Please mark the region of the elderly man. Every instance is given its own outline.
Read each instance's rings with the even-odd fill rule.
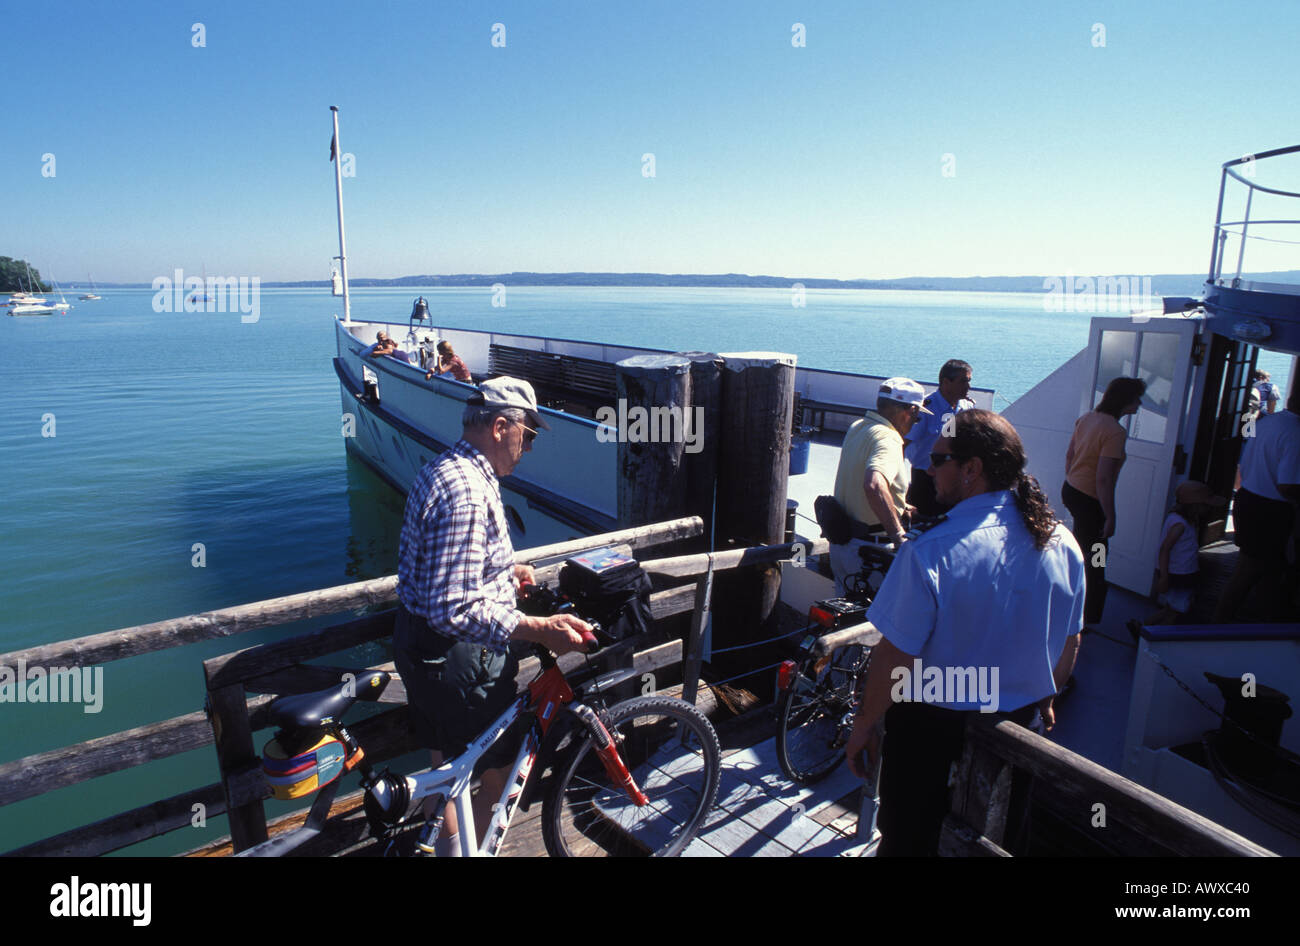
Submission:
[[[920,385],[908,378],[889,378],[880,385],[876,408],[851,426],[842,445],[834,492],[834,496],[852,521],[852,537],[847,543],[830,545],[830,560],[837,587],[843,594],[846,577],[859,571],[863,567],[857,551],[864,542],[901,542],[905,529],[904,521],[910,512],[906,499],[910,478],[910,469],[904,457],[904,441],[920,414],[930,412],[922,404],[924,392]]]
[[[940,500],[952,507],[945,521],[901,548],[866,616],[883,635],[876,647],[846,753],[853,772],[866,776],[861,755],[865,749],[872,766],[882,756],[879,825],[883,837],[876,856],[936,854],[942,820],[949,809],[947,783],[951,764],[960,756],[967,718],[979,711],[1033,728],[1053,726],[1052,699],[1072,672],[1083,622],[1085,583],[1083,555],[1072,535],[1056,519],[1036,480],[1024,473],[1025,453],[1017,432],[1004,418],[984,410],[969,410],[955,417],[953,436],[937,440],[928,466]],[[1018,809],[1017,786],[1013,784],[1012,807]],[[885,726],[883,748],[879,727],[883,718]]]
[[[940,369],[938,390],[925,398],[923,405],[930,413],[923,415],[912,430],[904,454],[912,469],[911,482],[906,500],[916,508],[919,516],[932,517],[946,512],[947,507],[937,500],[932,478],[924,472],[929,465],[928,457],[936,441],[956,414],[975,407],[974,402],[966,398],[971,386],[972,368],[967,362],[952,358]]]
[[[1223,593],[1214,617],[1216,622],[1225,623],[1242,619],[1241,611],[1252,591],[1263,600],[1256,603],[1254,617],[1267,619],[1286,616],[1281,585],[1287,566],[1287,548],[1296,520],[1296,508],[1300,501],[1300,388],[1294,388],[1282,412],[1261,415],[1255,423],[1254,436],[1246,437],[1240,460],[1240,486],[1233,504],[1235,541],[1239,549],[1236,567]]]
[[[433,766],[462,753],[470,742],[508,707],[516,692],[515,675],[519,665],[506,646],[513,640],[538,642],[559,654],[582,649],[587,624],[569,613],[539,618],[522,614],[516,607],[517,585],[532,578],[531,567],[516,564],[501,498],[499,478],[511,474],[546,422],[540,416],[532,386],[525,381],[505,377],[486,381],[465,407],[461,440],[423,468],[409,492],[399,541],[398,594],[400,601],[394,634],[395,662],[407,690],[412,720],[418,738],[433,751]],[[490,769],[482,773],[482,787],[475,801],[475,819],[481,835],[489,822],[489,806],[500,794],[516,747],[502,739],[483,758]],[[454,811],[448,811],[438,853],[455,855],[458,829]],[[422,847],[430,848],[433,838],[421,838]]]

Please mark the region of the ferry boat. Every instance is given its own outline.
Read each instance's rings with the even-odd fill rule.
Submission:
[[[1116,492],[1118,531],[1110,542],[1106,576],[1112,588],[1099,634],[1083,643],[1075,691],[1060,713],[1053,739],[1278,853],[1300,856],[1300,723],[1273,732],[1271,747],[1224,746],[1225,695],[1207,672],[1300,698],[1300,622],[1224,625],[1205,623],[1143,628],[1134,650],[1125,624],[1151,611],[1161,525],[1180,482],[1197,478],[1226,498],[1233,489],[1255,363],[1261,349],[1292,355],[1291,384],[1300,384],[1300,286],[1253,281],[1245,268],[1250,241],[1274,226],[1300,223],[1295,212],[1259,217],[1261,204],[1299,200],[1300,194],[1257,183],[1256,168],[1300,152],[1298,145],[1224,163],[1207,280],[1200,298],[1163,298],[1155,311],[1092,318],[1088,345],[1002,412],[1024,438],[1030,468],[1068,523],[1060,498],[1066,448],[1076,418],[1094,407],[1109,380],[1120,375],[1143,377],[1148,385],[1139,413],[1126,419],[1128,456]],[[512,518],[533,545],[615,527],[617,443],[601,442],[595,411],[616,401],[616,362],[662,350],[434,325],[419,303],[406,320],[353,321],[348,306],[340,179],[338,185],[344,316],[335,320],[336,371],[345,416],[356,419],[346,447],[404,493],[421,467],[459,437],[461,411],[475,386],[438,376],[426,381],[419,356],[427,338],[450,341],[477,381],[503,373],[532,380],[551,431],[537,442],[527,463],[502,483]],[[832,491],[841,435],[874,402],[881,377],[797,367],[798,424],[816,427],[817,441],[807,445],[808,472],[790,477],[789,496],[810,512],[814,496]],[[829,579],[813,568],[785,567],[781,598],[798,609],[830,594]],[[1236,553],[1218,522],[1202,533],[1202,568],[1208,579],[1230,570]],[[400,341],[399,357],[367,355],[380,330]],[[993,390],[972,389],[976,406],[993,409]],[[1237,188],[1246,208],[1239,219],[1224,204]],[[1274,715],[1290,714],[1284,700],[1274,700]]]

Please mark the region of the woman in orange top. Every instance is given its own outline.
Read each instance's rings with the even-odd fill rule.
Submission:
[[[1084,620],[1090,626],[1100,622],[1106,597],[1105,560],[1109,538],[1115,532],[1115,488],[1120,470],[1126,457],[1124,445],[1126,432],[1118,421],[1124,416],[1136,413],[1147,385],[1139,378],[1118,377],[1110,382],[1096,408],[1078,419],[1066,454],[1066,476],[1061,498],[1073,517],[1073,533],[1084,555],[1087,587]]]
[[[456,380],[464,382],[471,382],[471,373],[461,358],[455,354],[449,342],[444,339],[438,342],[437,347],[438,356],[436,365],[426,375],[426,379],[431,379],[434,374],[440,374],[450,371]]]

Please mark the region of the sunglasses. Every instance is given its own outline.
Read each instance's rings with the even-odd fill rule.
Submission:
[[[952,453],[930,453],[929,457],[932,468],[938,468],[942,466],[949,460],[959,460],[963,459]]]

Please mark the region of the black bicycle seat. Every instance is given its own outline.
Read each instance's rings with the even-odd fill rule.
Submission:
[[[282,730],[313,729],[322,727],[328,719],[338,720],[356,700],[377,701],[392,677],[386,671],[364,671],[356,674],[354,680],[343,682],[333,687],[309,693],[282,697],[272,703],[268,712],[269,723]]]

